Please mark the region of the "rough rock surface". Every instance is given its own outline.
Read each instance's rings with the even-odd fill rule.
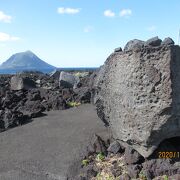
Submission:
[[[174,45],[175,44],[173,40],[172,39],[168,37],[169,38],[165,38],[162,42],[162,45]]]
[[[124,152],[124,147],[122,147],[118,141],[115,141],[111,143],[107,150],[107,151],[111,153],[116,154],[119,152],[122,152],[120,153]]]
[[[26,90],[28,90],[36,87],[36,85],[34,81],[27,77],[25,78],[23,78],[19,76],[13,76],[11,79],[11,89],[14,90],[23,90],[21,89]]]
[[[122,48],[120,46],[119,48],[115,48],[114,52],[121,52],[122,50]]]
[[[57,80],[58,80],[60,75],[60,71],[56,70],[54,70],[54,71],[50,73],[50,77],[52,77]]]
[[[157,38],[154,38],[144,43],[150,46],[143,46],[139,49],[135,48],[128,51],[113,53],[109,56],[105,63],[101,68],[98,75],[96,77],[95,84],[96,94],[94,99],[97,106],[97,111],[99,116],[105,123],[110,125],[114,138],[118,139],[126,144],[130,145],[132,147],[145,157],[149,157],[163,140],[173,137],[180,136],[180,83],[179,85],[180,79],[180,47],[173,45],[168,46],[159,43],[162,41]]]
[[[106,141],[103,140],[100,136],[95,134],[94,137],[92,137],[91,141],[87,149],[89,154],[96,153],[102,153],[107,154],[107,146],[108,146]]]
[[[140,163],[144,161],[144,158],[136,151],[130,147],[127,147],[125,150],[125,160],[127,164],[136,164]]]
[[[78,84],[79,78],[69,73],[63,71],[60,73],[59,82],[59,86],[61,87],[70,88],[74,87],[75,84],[76,86],[77,82]]]
[[[25,118],[25,116],[23,115],[24,114],[18,111],[7,110],[9,109],[6,110],[0,110],[0,131],[8,129],[8,128],[23,124],[23,122]]]
[[[162,41],[162,40],[158,38],[158,36],[154,37],[150,39],[145,42],[145,46],[160,46]]]
[[[129,51],[133,49],[138,49],[142,47],[143,47],[144,43],[144,41],[139,40],[135,39],[130,41],[129,41],[124,48],[124,51]]]

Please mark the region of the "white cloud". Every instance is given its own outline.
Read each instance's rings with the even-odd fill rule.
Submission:
[[[115,13],[113,11],[109,10],[105,10],[104,12],[104,16],[109,17],[115,17]]]
[[[78,8],[69,8],[59,7],[58,9],[58,13],[61,14],[76,14],[80,12],[80,9]]]
[[[132,10],[130,9],[122,9],[120,12],[120,17],[130,17],[132,14]]]
[[[84,32],[87,33],[91,32],[95,29],[91,26],[87,26],[84,28]]]
[[[157,27],[153,25],[147,28],[147,30],[151,32],[155,31],[157,28]]]
[[[12,19],[12,17],[8,15],[7,15],[2,11],[0,11],[0,21],[7,23],[10,23]]]
[[[4,42],[9,41],[16,41],[21,39],[18,37],[12,36],[8,34],[1,32],[0,33],[0,41]]]

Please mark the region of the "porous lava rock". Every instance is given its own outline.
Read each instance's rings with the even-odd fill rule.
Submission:
[[[13,76],[11,79],[11,90],[28,90],[36,87],[36,83],[31,79],[28,77],[22,78],[24,77],[17,76]]]
[[[79,78],[72,74],[67,72],[62,71],[60,74],[59,81],[59,86],[62,87],[67,88],[71,88],[75,86],[79,81]]]
[[[110,127],[114,138],[138,151],[143,157],[149,157],[163,140],[173,137],[180,136],[180,66],[180,47],[172,44],[174,43],[169,39],[162,42],[157,36],[145,42],[138,40],[137,39],[134,47],[129,41],[124,50],[125,51],[113,53],[109,56],[97,75],[94,83],[95,95],[94,101],[95,101],[97,108],[97,112],[100,118]],[[137,48],[136,44],[141,44]]]

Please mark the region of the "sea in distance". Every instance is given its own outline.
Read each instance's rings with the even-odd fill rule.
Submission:
[[[23,72],[34,71],[38,71],[43,73],[48,74],[56,70],[61,71],[81,71],[79,72],[83,71],[81,72],[88,71],[94,71],[99,68],[95,67],[70,67],[68,68],[64,68],[48,69],[0,69],[0,74],[15,74]]]

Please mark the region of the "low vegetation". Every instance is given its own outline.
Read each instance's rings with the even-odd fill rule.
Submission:
[[[128,175],[127,166],[125,162],[124,155],[115,154],[111,154],[107,156],[105,156],[102,152],[100,153],[91,155],[88,157],[85,158],[87,159],[82,160],[82,166],[84,167],[88,167],[86,166],[94,164],[93,165],[97,171],[97,175],[94,177],[89,179],[94,180],[120,180],[122,175],[129,177]],[[141,171],[138,176],[138,178],[130,179],[133,180],[146,180],[148,179],[146,176],[144,171]],[[155,178],[152,180],[169,180],[168,176],[167,175],[163,175]],[[174,180],[176,179],[171,179]]]
[[[81,103],[77,102],[69,102],[66,104],[70,107],[76,107],[81,105]]]
[[[89,160],[88,159],[84,159],[83,161],[82,159],[82,166],[87,166],[89,164]]]
[[[142,170],[139,174],[139,178],[142,180],[147,180],[146,176]]]
[[[102,161],[105,160],[105,155],[101,152],[102,153],[98,153],[96,157],[97,162],[98,161]]]

